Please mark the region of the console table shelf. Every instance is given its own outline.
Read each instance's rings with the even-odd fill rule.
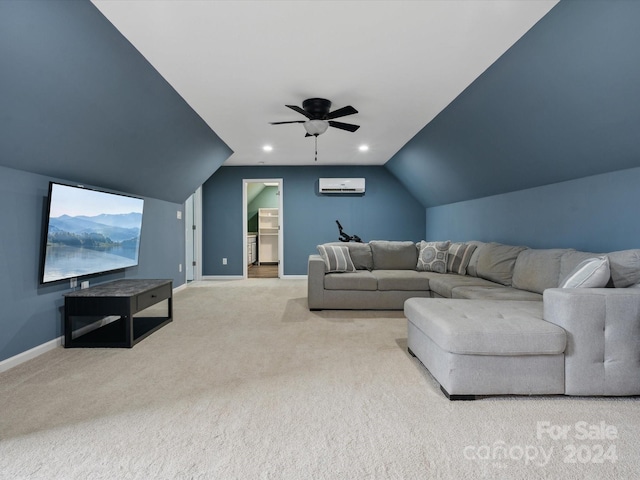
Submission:
[[[172,321],[172,280],[119,280],[86,289],[65,294],[64,328],[65,332],[65,348],[94,347],[111,347],[130,348],[163,326]],[[73,338],[75,319],[92,319],[109,316],[119,316],[120,318],[105,325]],[[167,316],[134,316],[135,314],[167,299]]]

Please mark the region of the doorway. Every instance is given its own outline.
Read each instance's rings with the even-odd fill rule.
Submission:
[[[283,255],[283,210],[282,179],[243,179],[243,267],[243,278],[282,278],[284,268]]]

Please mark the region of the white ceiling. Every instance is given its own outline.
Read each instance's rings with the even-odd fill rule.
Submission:
[[[383,165],[405,144],[556,4],[558,0],[300,1],[92,0],[95,5],[158,71],[234,152],[224,165]],[[272,126],[269,122],[305,119],[284,104],[301,105],[304,98],[323,97],[333,101],[332,110],[352,104],[360,113],[337,120],[362,126],[355,134],[332,128],[318,138],[318,161],[314,163],[314,142],[301,124]],[[366,153],[357,150],[362,143],[371,147]],[[268,144],[274,149],[268,153],[261,148]]]

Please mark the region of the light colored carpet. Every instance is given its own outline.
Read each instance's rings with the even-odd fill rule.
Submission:
[[[0,375],[0,479],[430,479],[525,478],[628,479],[640,477],[640,404],[638,398],[499,397],[467,402],[449,402],[421,364],[406,353],[406,322],[401,312],[335,311],[309,312],[306,306],[306,280],[253,279],[240,281],[195,283],[175,295],[174,321],[131,349],[56,349]],[[570,429],[565,438],[554,438],[538,429],[548,424],[553,434],[566,424]],[[595,435],[603,425],[608,438],[581,438],[582,426]]]

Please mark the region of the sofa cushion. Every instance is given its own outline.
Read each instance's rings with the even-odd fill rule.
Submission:
[[[434,299],[412,298],[405,301],[404,312],[409,321],[443,350],[457,354],[472,355],[550,355],[563,353],[566,346],[566,334],[563,328],[543,320],[543,302],[511,301],[500,302],[480,300],[471,301],[459,299]]]
[[[632,250],[617,251],[608,254],[613,283],[616,288],[624,288],[635,284],[640,283],[640,249],[634,249]]]
[[[416,291],[429,291],[429,285],[430,275],[435,275],[437,274],[426,272],[418,272],[414,270],[375,270],[370,273],[377,279],[377,288],[382,291],[389,290]]]
[[[518,256],[527,247],[521,246],[513,246],[496,243],[489,243],[482,246],[477,266],[477,276],[507,286],[511,286],[513,272],[516,260]]]
[[[601,256],[588,259],[580,263],[560,284],[559,288],[601,288],[606,286],[611,277],[609,265],[609,260],[607,256]]]
[[[560,280],[560,272],[561,258],[569,250],[565,249],[526,249],[519,254],[516,260],[512,280],[512,286],[515,288],[541,294],[547,288],[554,288],[558,287]]]
[[[328,273],[324,275],[324,288],[328,290],[362,290],[373,291],[377,290],[377,280],[368,270],[359,270],[352,273]]]
[[[346,246],[349,250],[352,262],[357,270],[373,270],[373,258],[370,245],[368,243],[350,242],[330,242],[323,245],[328,246]]]
[[[463,286],[452,289],[452,298],[463,299],[500,300],[500,301],[509,300],[534,301],[543,301],[543,295],[538,293],[502,286],[495,287],[477,286]]]
[[[442,297],[448,298],[452,298],[452,290],[457,287],[464,286],[474,286],[499,287],[499,285],[488,280],[480,278],[453,274],[436,274],[429,280],[429,287],[431,291]]]
[[[330,273],[333,272],[355,272],[355,268],[349,253],[349,249],[345,246],[334,246],[318,245],[317,249],[325,264],[325,271]]]
[[[479,241],[468,241],[467,244],[475,245],[476,247],[475,251],[472,254],[469,263],[467,267],[467,275],[474,276],[472,277],[477,277],[477,268],[478,260],[480,256],[482,248],[487,244]]]
[[[458,242],[456,243],[451,243],[449,247],[447,259],[447,272],[463,275],[467,274],[467,268],[471,259],[472,255],[475,251],[477,247],[473,244],[463,243]]]
[[[401,270],[415,270],[417,263],[417,256],[418,252],[415,243],[408,241],[387,241],[375,240],[368,243],[371,247],[373,258],[373,263],[374,269]]]
[[[418,251],[418,260],[415,269],[419,271],[435,272],[440,273],[446,273],[448,254],[450,243],[449,241],[431,242],[422,241],[417,244]]]

